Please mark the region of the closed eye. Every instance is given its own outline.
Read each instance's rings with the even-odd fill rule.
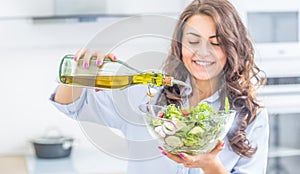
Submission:
[[[215,36],[211,36],[209,37],[211,45],[218,46],[220,46],[219,37],[218,35],[213,35]]]
[[[211,45],[216,46],[220,46],[220,43],[217,43],[211,42]]]
[[[189,41],[189,44],[196,45],[194,44],[199,44],[199,42],[198,41],[194,42]]]

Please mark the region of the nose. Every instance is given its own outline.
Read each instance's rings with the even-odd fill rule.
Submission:
[[[211,49],[207,41],[202,41],[204,42],[200,42],[202,43],[198,45],[200,46],[196,49],[195,53],[198,57],[203,58],[208,57],[210,55]]]

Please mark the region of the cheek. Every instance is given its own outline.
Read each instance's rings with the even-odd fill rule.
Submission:
[[[192,59],[193,55],[193,53],[190,49],[183,47],[182,50],[182,58],[184,63],[187,63],[187,61]]]
[[[226,63],[227,59],[225,55],[223,55],[220,59],[220,63],[222,67],[223,69]]]
[[[219,65],[223,67],[222,68],[225,66],[227,59],[227,58],[224,52],[220,49],[217,51],[218,62],[221,64]]]

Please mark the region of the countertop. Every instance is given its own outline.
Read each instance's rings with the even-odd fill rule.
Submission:
[[[1,155],[0,158],[0,173],[3,174],[28,174],[28,172],[25,159],[23,155],[16,155],[10,156],[4,155],[6,156]]]
[[[127,165],[126,161],[112,157],[96,149],[78,149],[74,148],[72,152],[70,157],[58,159],[40,159],[33,155],[27,155],[26,160],[29,174],[86,174],[118,174],[125,173]]]

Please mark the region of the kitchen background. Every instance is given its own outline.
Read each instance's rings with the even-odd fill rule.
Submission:
[[[79,171],[83,173],[92,172],[96,173],[125,172],[126,162],[98,151],[86,137],[77,122],[68,118],[54,108],[50,103],[48,99],[57,84],[55,80],[57,76],[59,62],[64,55],[70,53],[75,53],[79,48],[84,47],[93,36],[108,25],[126,17],[136,14],[162,14],[176,17],[179,13],[190,0],[154,0],[150,1],[130,0],[123,1],[113,0],[45,0],[41,1],[35,0],[13,0],[7,1],[1,0],[0,13],[0,40],[1,60],[0,77],[1,81],[0,90],[1,101],[0,118],[0,155],[7,157],[11,155],[24,155],[29,173],[74,173]],[[300,7],[300,1],[288,0],[283,1],[275,0],[231,0],[239,11],[250,32],[252,38],[255,42],[256,54],[256,60],[261,68],[265,70],[269,79],[269,84],[261,91],[260,95],[270,112],[270,127],[271,135],[268,173],[285,173],[294,174],[299,173],[300,147],[300,139],[298,135],[300,131],[300,73],[300,21],[299,17]],[[34,152],[30,140],[44,134],[48,128],[57,128],[64,134],[75,138],[74,152],[71,158],[48,161],[39,160],[34,157]],[[140,43],[138,47],[146,47],[150,44],[154,47],[168,49],[164,42],[162,44]],[[133,47],[120,49],[117,53],[121,60]],[[101,165],[96,162],[101,160]]]

